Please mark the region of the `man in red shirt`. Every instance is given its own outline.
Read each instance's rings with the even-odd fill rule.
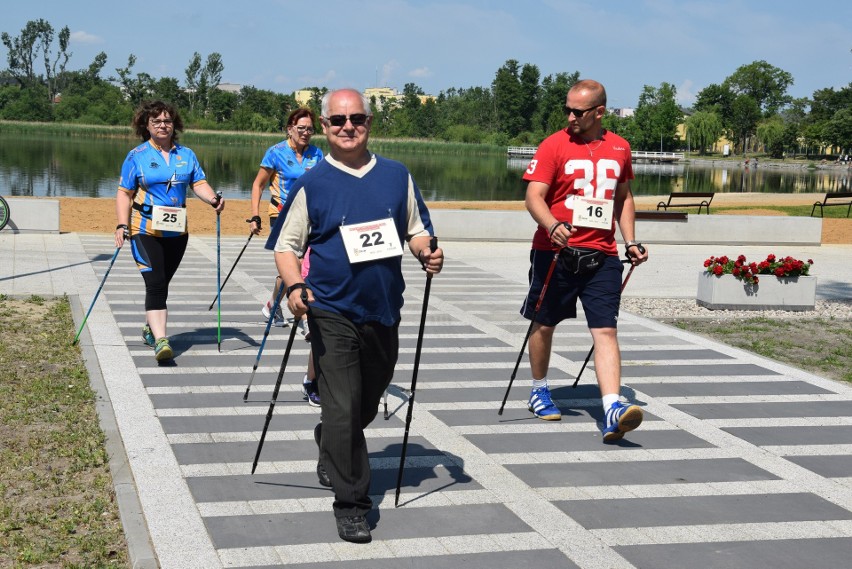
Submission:
[[[535,318],[529,340],[529,354],[533,383],[529,404],[530,411],[543,420],[561,420],[561,412],[551,399],[547,379],[554,329],[560,321],[577,316],[576,301],[580,299],[595,346],[594,364],[605,413],[603,436],[605,443],[618,440],[642,422],[642,412],[639,406],[620,403],[621,359],[617,336],[617,321],[620,304],[622,266],[615,239],[616,222],[625,241],[626,253],[634,265],[647,261],[647,251],[635,240],[635,206],[630,186],[633,175],[629,142],[602,127],[601,121],[606,111],[606,93],[603,85],[594,80],[581,80],[568,91],[565,109],[569,127],[550,136],[542,142],[523,177],[529,182],[524,203],[539,226],[532,243],[530,289],[521,311],[527,319]],[[556,251],[561,251],[537,314],[535,310]]]

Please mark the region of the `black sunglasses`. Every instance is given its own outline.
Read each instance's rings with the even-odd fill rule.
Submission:
[[[569,115],[573,114],[578,119],[583,117],[587,112],[597,108],[601,105],[596,105],[583,110],[579,109],[574,109],[564,105],[563,109],[565,114]]]
[[[368,115],[361,113],[346,115],[332,115],[326,118],[333,127],[341,127],[346,124],[347,120],[351,122],[353,126],[361,126],[367,123]]]

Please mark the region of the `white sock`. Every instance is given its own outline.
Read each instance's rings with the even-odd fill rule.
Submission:
[[[533,378],[532,381],[532,389],[536,389],[548,386],[548,382],[546,377],[539,380],[537,380]]]
[[[602,396],[602,400],[603,408],[605,412],[616,402],[620,399],[618,394],[609,394]]]
[[[311,383],[310,382],[310,380],[308,378],[307,372],[304,376],[303,380],[303,384]]]

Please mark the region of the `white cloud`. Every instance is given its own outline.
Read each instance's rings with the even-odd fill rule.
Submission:
[[[694,93],[694,84],[692,80],[686,79],[677,88],[676,98],[677,102],[684,106],[690,106],[696,101],[696,93]]]
[[[411,70],[408,74],[409,76],[417,78],[422,78],[431,77],[434,73],[427,67],[418,68]]]
[[[379,85],[384,86],[389,86],[391,83],[394,71],[399,65],[396,60],[390,60],[382,66],[381,78],[379,84]]]
[[[88,44],[100,44],[105,42],[100,36],[93,35],[88,33],[84,31],[75,31],[70,34],[71,43]]]

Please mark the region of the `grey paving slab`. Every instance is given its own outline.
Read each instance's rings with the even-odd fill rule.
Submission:
[[[638,429],[628,440],[623,439],[616,444],[602,446],[600,432],[567,433],[503,434],[481,435],[466,435],[467,439],[478,448],[487,453],[533,453],[590,451],[608,450],[613,452],[627,448],[640,449],[709,448],[713,445],[698,437],[682,431],[666,430],[643,431]]]
[[[268,500],[296,500],[321,497],[334,497],[331,490],[319,485],[315,471],[311,468],[305,471],[276,474],[236,475],[212,477],[190,477],[187,482],[194,497],[199,503]],[[457,492],[482,489],[481,485],[477,483],[459,467],[438,465],[434,467],[407,466],[404,472],[402,487],[406,492],[413,491],[425,496],[435,492]],[[370,495],[380,495],[395,491],[398,471],[394,469],[374,469],[371,478]]]
[[[724,431],[757,446],[784,445],[852,445],[852,425],[827,425],[823,426],[767,427],[745,427],[723,428]]]
[[[498,553],[466,553],[455,555],[427,555],[421,550],[422,556],[405,559],[381,559],[355,560],[301,564],[299,569],[337,569],[342,567],[348,569],[421,569],[514,569],[527,566],[533,554],[528,551],[506,551]],[[563,569],[575,569],[579,567],[557,550],[548,549],[542,550],[535,550],[534,557],[536,566]],[[274,566],[258,567],[246,567],[246,569],[270,569]]]
[[[726,523],[755,523],[824,520],[852,520],[852,513],[813,494],[803,493],[788,494],[680,497],[672,498],[636,498],[629,501],[621,500],[600,501],[592,500],[556,501],[555,505],[567,513],[585,527],[590,529],[603,528],[656,527],[661,526],[721,524]]]
[[[452,427],[462,427],[478,425],[485,425],[508,426],[525,424],[544,425],[552,423],[544,423],[533,415],[526,407],[506,406],[502,415],[498,415],[499,399],[492,408],[488,409],[432,410],[431,414],[445,424]],[[571,407],[560,400],[558,404],[563,418],[557,424],[574,424],[587,425],[601,419],[602,411],[596,406],[591,408],[579,407]],[[645,412],[643,422],[652,422],[662,420],[649,412]],[[416,401],[421,402],[419,389]]]
[[[836,569],[849,565],[848,551],[852,551],[852,538],[820,539],[789,539],[788,540],[669,544],[615,547],[615,549],[637,568],[660,569],[682,569],[686,567],[699,567],[703,569],[750,569],[761,568],[784,569]]]
[[[530,531],[529,527],[502,504],[483,504],[437,508],[406,508],[373,510],[368,515],[368,521],[388,539],[418,538],[481,534],[493,534]],[[337,541],[337,537],[332,512],[310,513],[256,516],[239,516],[207,519],[206,523],[217,547],[244,547]]]
[[[712,403],[680,404],[673,405],[673,407],[700,419],[734,419],[757,418],[810,417],[847,417],[852,416],[852,406],[849,401],[811,401],[784,402],[732,403],[716,404]]]
[[[228,433],[241,433],[260,432],[263,427],[268,401],[265,408],[258,407],[259,413],[251,415],[229,415],[160,417],[160,422],[166,434]],[[319,421],[319,414],[293,414],[282,417],[277,412],[270,421],[269,432],[286,431],[311,431]],[[400,426],[399,420],[395,417],[391,417],[388,422],[382,421],[384,425]]]
[[[653,360],[668,361],[691,360],[726,360],[733,359],[733,357],[714,350],[699,349],[689,350],[654,349],[648,350],[633,350],[622,346],[621,354],[622,356],[622,361],[632,361]],[[583,361],[589,351],[571,351],[557,350],[557,353],[563,357],[577,361]]]
[[[829,394],[831,391],[804,381],[765,381],[731,382],[715,382],[711,379],[703,383],[686,383],[668,382],[656,384],[643,384],[641,388],[646,395],[657,397],[695,397],[728,396],[799,395]]]
[[[522,464],[518,465],[508,464],[505,467],[532,487],[564,487],[681,484],[694,484],[716,482],[736,482],[779,479],[780,478],[744,460],[737,458],[723,459],[657,460],[633,461],[614,469],[612,462],[590,462],[548,465],[545,469],[542,465]]]
[[[705,364],[699,365],[680,365],[676,364],[656,365],[622,365],[622,378],[639,377],[663,377],[684,376],[689,377],[710,376],[731,377],[729,376],[781,375],[775,371],[758,365],[745,363],[718,363],[711,367]]]
[[[851,454],[829,456],[825,455],[813,456],[785,456],[787,460],[819,475],[828,478],[848,478],[852,473],[852,456]]]

